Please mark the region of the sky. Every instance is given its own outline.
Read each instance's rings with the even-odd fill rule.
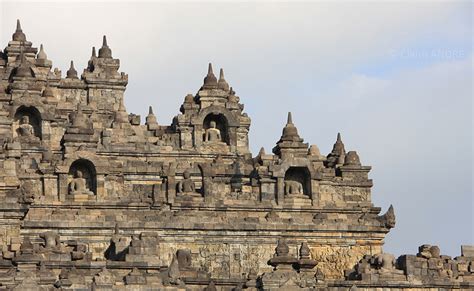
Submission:
[[[373,166],[370,176],[374,181],[371,201],[385,212],[392,203],[397,217],[396,227],[386,236],[384,251],[395,254],[415,254],[420,244],[439,245],[443,254],[458,256],[461,244],[474,244],[473,153],[473,70],[472,3],[455,1],[329,2],[169,2],[45,2],[1,1],[0,6],[0,47],[5,47],[11,38],[18,17],[27,37],[37,48],[42,43],[49,59],[65,74],[72,59],[79,73],[85,68],[93,46],[101,47],[102,35],[106,35],[114,57],[121,60],[121,70],[129,74],[129,84],[125,93],[125,103],[128,112],[141,114],[143,120],[151,104],[160,124],[170,124],[186,94],[198,92],[207,71],[207,64],[212,61],[215,73],[223,67],[226,79],[236,92],[252,120],[250,135],[251,150],[255,155],[262,145],[269,153],[281,135],[288,110],[293,112],[293,121],[306,142],[317,145],[323,154],[329,153],[339,131],[347,150],[357,150],[363,164]]]

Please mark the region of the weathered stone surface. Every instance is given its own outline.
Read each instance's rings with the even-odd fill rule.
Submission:
[[[362,164],[356,151],[346,151],[340,133],[330,154],[324,157],[316,145],[304,144],[290,112],[281,136],[270,155],[263,148],[255,158],[250,154],[248,133],[251,121],[234,89],[230,87],[222,69],[217,80],[210,63],[203,85],[196,94],[187,94],[171,125],[159,125],[152,107],[142,124],[138,115],[127,112],[123,98],[129,76],[119,71],[120,63],[114,56],[105,36],[97,55],[94,47],[87,66],[80,76],[72,62],[64,78],[59,69],[53,69],[43,47],[38,51],[27,39],[18,21],[16,32],[0,56],[0,239],[2,249],[0,260],[0,289],[25,290],[51,290],[58,287],[67,290],[292,290],[371,290],[375,288],[414,289],[420,288],[473,289],[473,247],[463,246],[462,255],[453,259],[441,255],[437,246],[423,245],[418,255],[407,255],[396,258],[381,251],[385,236],[395,225],[395,212],[391,206],[384,215],[371,202],[372,181],[368,176],[371,168]]]

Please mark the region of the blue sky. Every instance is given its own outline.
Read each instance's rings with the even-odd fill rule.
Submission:
[[[223,66],[227,80],[241,98],[252,121],[250,143],[255,154],[262,145],[269,152],[279,138],[289,110],[293,111],[293,120],[307,142],[318,145],[322,153],[328,153],[340,131],[347,150],[357,150],[364,164],[374,166],[370,177],[374,179],[373,202],[385,210],[393,203],[397,216],[397,226],[387,235],[385,250],[395,254],[416,253],[417,247],[424,243],[437,244],[446,255],[459,255],[460,244],[474,244],[473,232],[472,137],[472,4],[468,2],[432,2],[428,1],[372,2],[260,3],[130,3],[28,3],[1,2],[1,44],[5,47],[14,30],[16,18],[20,18],[27,37],[37,46],[43,42],[47,55],[65,74],[70,60],[74,60],[79,73],[86,66],[92,46],[100,47],[102,35],[106,34],[114,56],[121,59],[121,70],[129,74],[129,83],[126,93],[126,110],[145,116],[148,106],[152,105],[160,123],[169,125],[187,93],[195,93],[201,85],[209,62],[213,62],[215,71]]]

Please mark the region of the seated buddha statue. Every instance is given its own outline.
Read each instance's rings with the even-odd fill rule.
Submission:
[[[285,181],[285,194],[288,195],[292,196],[293,195],[303,195],[303,187],[301,183],[296,181]]]
[[[210,121],[210,128],[207,129],[206,128],[204,141],[207,142],[221,142],[222,140],[222,138],[220,130],[216,128],[216,122],[214,121]]]
[[[83,178],[83,174],[82,171],[78,170],[76,172],[76,176],[72,181],[70,184],[69,189],[69,194],[76,195],[80,194],[84,195],[94,195],[94,193],[87,188],[87,182],[85,178]]]
[[[21,121],[20,119],[19,132],[20,136],[26,137],[30,137],[34,136],[34,129],[29,120],[29,116],[22,116]]]
[[[195,191],[195,186],[194,181],[190,178],[191,174],[190,174],[189,170],[185,170],[183,174],[184,178],[183,180],[178,183],[178,193],[182,194],[185,193],[194,193]]]

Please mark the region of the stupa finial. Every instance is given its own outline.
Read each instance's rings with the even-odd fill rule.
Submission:
[[[203,88],[206,89],[214,89],[218,87],[218,84],[217,79],[213,72],[212,63],[209,63],[208,68],[208,72],[205,78],[204,79],[204,83]]]
[[[66,74],[66,78],[71,79],[78,79],[77,72],[75,68],[74,69],[74,64],[72,60],[71,59],[70,66],[70,67]]]
[[[293,124],[292,119],[292,113],[290,112],[288,112],[287,120],[287,124]]]
[[[102,46],[99,50],[98,57],[101,58],[112,58],[112,52],[107,43],[107,39],[105,34],[103,37],[103,42]]]
[[[18,18],[17,21],[16,30],[12,36],[13,41],[17,41],[24,42],[26,41],[26,36],[23,32],[21,26],[20,21]]]
[[[224,77],[224,72],[222,68],[221,67],[220,71],[218,83],[218,88],[227,91],[229,91],[229,86],[227,82]]]

